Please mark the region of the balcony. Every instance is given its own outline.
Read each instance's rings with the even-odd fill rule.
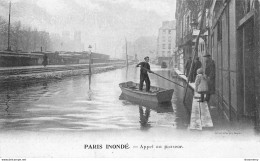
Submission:
[[[193,37],[194,34],[192,29],[190,30],[188,30],[188,31],[183,34],[185,34],[184,37],[177,38],[177,42],[176,40],[177,46],[182,46],[186,44],[190,41],[192,41]]]

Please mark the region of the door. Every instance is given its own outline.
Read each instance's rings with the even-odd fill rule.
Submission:
[[[255,91],[255,87],[254,58],[255,49],[254,40],[254,24],[252,19],[246,23],[243,28],[243,53],[242,58],[243,80],[243,97],[244,95],[243,101],[244,105],[243,109],[244,115],[248,116],[252,116],[251,117],[255,115],[256,102]]]

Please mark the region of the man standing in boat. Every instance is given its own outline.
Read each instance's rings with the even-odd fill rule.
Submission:
[[[138,67],[140,66],[141,67],[140,70],[140,79],[139,90],[143,91],[141,90],[143,90],[143,84],[145,80],[146,88],[146,92],[149,92],[150,90],[150,80],[148,75],[148,71],[150,73],[154,73],[150,70],[150,66],[148,62],[149,62],[149,58],[147,55],[144,59],[145,61],[140,63],[135,66]]]

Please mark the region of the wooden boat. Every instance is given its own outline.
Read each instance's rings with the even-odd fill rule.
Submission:
[[[134,98],[125,96],[122,92],[121,95],[119,97],[120,100],[124,100],[123,103],[123,104],[128,105],[130,102],[133,105],[138,105],[139,107],[143,107],[156,111],[158,113],[165,113],[174,112],[172,104],[172,102],[158,103],[156,103],[148,101],[144,101],[139,99],[139,100]]]
[[[139,90],[139,84],[131,81],[127,82],[121,83],[119,85],[125,98],[134,99],[141,101],[148,102],[156,103],[160,103],[171,102],[172,97],[174,90],[175,89],[165,89],[157,87],[151,86],[150,91],[151,92],[145,92],[145,90],[142,91]],[[145,89],[145,87],[143,88]]]

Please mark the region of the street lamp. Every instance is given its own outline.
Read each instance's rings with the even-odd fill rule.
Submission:
[[[90,52],[89,57],[89,74],[91,74],[91,62],[92,64],[91,56],[91,52],[92,46],[90,44],[89,47],[88,47]]]

